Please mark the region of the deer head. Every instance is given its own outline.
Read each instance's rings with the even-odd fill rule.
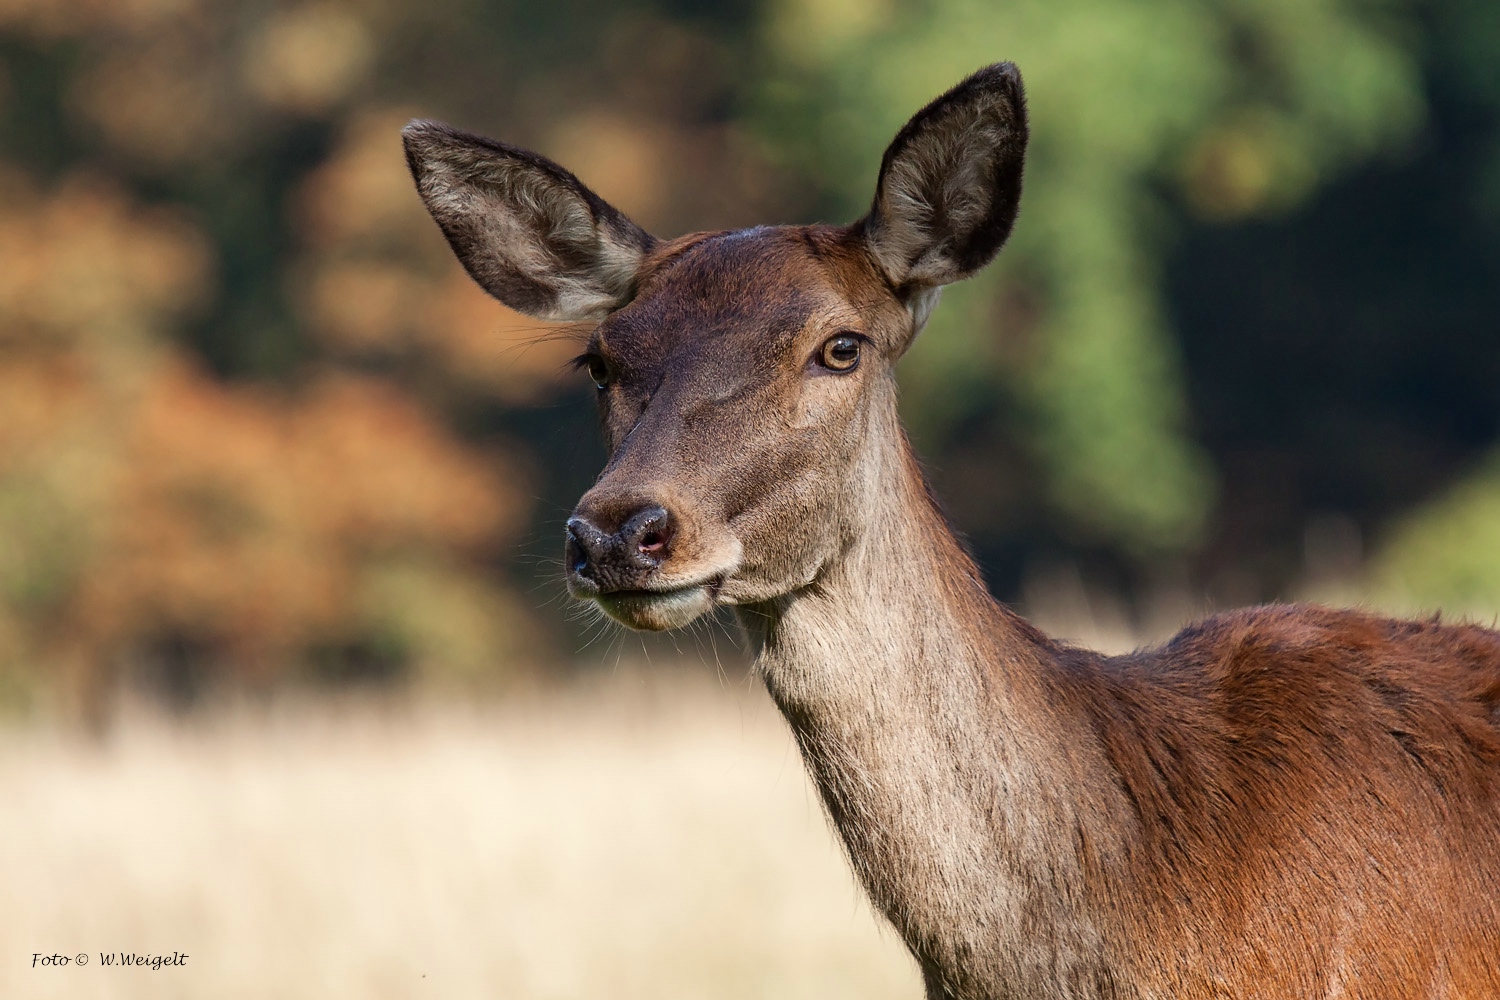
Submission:
[[[431,122],[413,121],[402,133],[418,191],[468,273],[503,304],[541,319],[599,322],[576,364],[594,382],[611,459],[567,522],[566,567],[569,589],[633,628],[658,630],[683,626],[718,604],[760,606],[813,584],[858,538],[891,463],[903,459],[893,367],[922,327],[942,286],[975,273],[994,257],[1012,229],[1020,197],[1027,124],[1021,76],[1008,62],[979,71],[917,113],[885,151],[870,212],[851,226],[777,226],[656,240],[561,167],[533,153]]]

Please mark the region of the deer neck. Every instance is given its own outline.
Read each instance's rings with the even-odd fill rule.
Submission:
[[[1087,909],[1081,841],[1103,849],[1109,838],[1089,829],[1088,777],[1090,739],[1082,722],[1055,706],[1048,675],[1060,651],[1049,639],[989,597],[975,567],[934,506],[890,406],[889,423],[862,463],[861,528],[813,584],[779,601],[752,630],[759,649],[757,668],[788,723],[858,876],[928,972],[962,995],[958,969],[987,968],[1028,995],[1049,996],[1058,981],[1059,963],[1080,963],[1077,974],[1087,976],[1102,953],[1100,931]],[[957,940],[966,930],[982,938]]]

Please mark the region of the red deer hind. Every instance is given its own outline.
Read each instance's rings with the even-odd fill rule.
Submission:
[[[928,998],[1500,998],[1500,633],[1306,606],[1269,606],[1210,617],[1157,648],[1114,658],[1056,643],[994,600],[932,501],[898,421],[893,367],[921,328],[944,285],[974,274],[997,254],[1017,214],[1028,129],[1021,78],[1010,63],[984,68],[916,114],[884,153],[871,212],[852,226],[779,226],[656,240],[546,158],[432,122],[412,122],[403,135],[420,194],[472,278],[508,306],[547,320],[598,321],[579,364],[593,381],[612,457],[567,524],[568,587],[633,629],[677,629],[718,605],[734,607],[757,652],[756,669],[787,721],[860,881],[922,967]]]

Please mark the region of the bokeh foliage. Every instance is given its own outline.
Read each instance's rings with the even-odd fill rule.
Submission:
[[[1489,0],[1014,0],[782,0],[524,3],[368,0],[0,0],[0,677],[12,700],[57,689],[96,707],[121,675],[144,672],[189,690],[208,673],[265,685],[290,676],[500,677],[571,648],[546,602],[556,524],[599,460],[582,395],[564,370],[578,331],[546,329],[489,301],[460,273],[410,190],[395,133],[408,116],[434,116],[546,151],[660,235],[765,222],[854,219],[866,208],[882,148],[908,114],[977,66],[1007,57],[1024,69],[1034,135],[1021,223],[997,267],[949,294],[902,369],[908,422],[1002,596],[1012,597],[1038,561],[1076,559],[1131,594],[1166,572],[1225,600],[1293,594],[1330,514],[1355,527],[1372,590],[1397,603],[1500,608],[1500,556],[1483,525],[1500,492],[1490,453],[1500,435],[1500,17]]]
[[[1213,464],[1192,438],[1174,337],[1166,320],[1160,273],[1176,201],[1218,221],[1288,211],[1344,167],[1409,138],[1422,113],[1421,85],[1413,58],[1389,36],[1396,13],[1336,2],[1109,2],[1078,0],[997,4],[968,0],[862,6],[863,18],[849,18],[843,0],[803,0],[783,5],[772,28],[794,71],[777,83],[769,118],[796,124],[781,142],[838,194],[851,213],[868,197],[868,169],[906,112],[1000,50],[1025,68],[1034,125],[1024,217],[1003,260],[942,311],[910,369],[917,411],[932,437],[1001,387],[1013,395],[1024,435],[1054,506],[1084,535],[1148,556],[1188,551],[1201,543],[1213,501]],[[998,337],[1030,340],[1026,353],[996,354]],[[991,320],[994,303],[1018,299],[1026,304]]]

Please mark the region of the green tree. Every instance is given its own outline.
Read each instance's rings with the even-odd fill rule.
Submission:
[[[1022,441],[1045,476],[1045,495],[1079,537],[1147,559],[1186,552],[1200,540],[1214,497],[1214,473],[1192,434],[1173,334],[1164,317],[1160,268],[1180,206],[1224,221],[1291,209],[1342,168],[1402,141],[1422,119],[1421,85],[1411,54],[1396,42],[1391,8],[1330,0],[1188,2],[1184,0],[1022,0],[1001,5],[974,0],[935,0],[911,5],[825,0],[785,0],[774,8],[767,31],[778,69],[764,89],[761,117],[770,140],[826,187],[829,209],[851,216],[862,210],[882,147],[906,114],[974,68],[1001,58],[1018,62],[1027,80],[1034,129],[1022,219],[1001,264],[947,302],[905,368],[912,413],[922,435],[940,452],[965,413],[997,393],[1012,401]]]

